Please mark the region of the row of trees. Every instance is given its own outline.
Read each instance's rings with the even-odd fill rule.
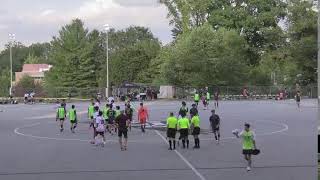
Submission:
[[[188,0],[160,0],[168,8],[168,17],[173,28],[172,33],[174,39],[171,43],[164,46],[154,36],[148,28],[133,26],[123,30],[111,29],[108,34],[109,40],[110,70],[110,77],[111,85],[119,85],[125,81],[155,84],[167,84],[198,87],[220,85],[236,86],[251,85],[272,85],[276,83],[280,85],[291,85],[297,83],[304,85],[316,83],[317,35],[317,14],[313,9],[313,4],[308,1],[296,0],[283,1],[279,0],[236,0],[220,1],[204,0],[200,1]],[[96,30],[89,31],[80,19],[76,19],[63,27],[50,43],[36,44],[27,47],[19,43],[14,44],[14,71],[20,71],[23,63],[48,63],[53,65],[52,70],[45,77],[45,88],[49,92],[56,87],[73,88],[106,87],[106,33]],[[0,83],[2,96],[10,83],[8,78],[9,72],[9,51],[8,47],[0,53]]]

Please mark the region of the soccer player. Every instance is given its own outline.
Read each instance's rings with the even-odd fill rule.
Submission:
[[[244,157],[248,164],[247,167],[247,171],[251,171],[252,165],[252,159],[251,157],[253,153],[253,149],[254,151],[256,149],[255,134],[254,132],[250,130],[250,124],[246,123],[245,122],[245,127],[243,131],[239,134],[238,132],[234,132],[234,133],[238,138],[242,138],[242,142],[243,152]]]
[[[131,132],[131,125],[133,117],[133,109],[131,107],[130,103],[128,104],[126,104],[125,113],[125,115],[127,115],[129,119],[129,129]]]
[[[95,140],[95,144],[98,145],[100,144],[98,143],[97,139],[99,135],[101,136],[103,140],[101,144],[102,148],[106,142],[105,136],[104,132],[105,134],[105,121],[103,117],[103,112],[101,111],[99,111],[97,117],[95,119],[96,135]]]
[[[103,117],[106,122],[107,125],[109,117],[108,116],[109,104],[105,104],[107,105],[103,108],[102,113],[103,111]]]
[[[71,128],[70,128],[72,133],[75,133],[75,129],[77,125],[77,115],[75,107],[75,105],[72,105],[72,106],[68,113],[69,119],[71,124]]]
[[[121,111],[121,114],[115,119],[118,128],[118,132],[119,142],[121,150],[122,151],[127,150],[127,146],[128,134],[127,135],[129,123],[130,122],[128,116],[125,115],[123,111]],[[122,137],[123,135],[123,139]]]
[[[181,138],[182,140],[183,148],[187,147],[188,149],[189,147],[189,140],[188,138],[190,126],[189,120],[186,116],[186,114],[182,114],[181,116],[182,116],[178,121],[178,126],[180,133]],[[187,144],[187,146],[184,145]]]
[[[186,106],[186,102],[184,101],[182,101],[182,105],[179,111],[179,115],[180,117],[183,113],[186,114],[188,113],[188,107]]]
[[[196,115],[197,113],[198,115],[198,111],[196,105],[197,104],[192,104],[192,108],[190,110],[190,117],[192,120],[192,117]]]
[[[299,90],[298,90],[296,94],[295,98],[298,108],[300,108],[301,94]]]
[[[217,90],[214,94],[214,103],[215,109],[219,107],[219,93]]]
[[[59,119],[60,123],[60,132],[62,132],[64,128],[63,127],[64,121],[66,116],[66,112],[64,108],[64,104],[62,103],[61,102],[61,106],[58,108],[56,117],[56,121],[58,121]]]
[[[175,117],[173,112],[171,112],[169,117],[167,119],[167,123],[166,121],[167,127],[167,136],[169,140],[168,139],[169,143],[169,150],[174,150],[176,146],[175,135],[176,137],[177,125],[178,121],[176,117]],[[172,149],[172,145],[173,143],[173,149]]]
[[[142,104],[144,103],[140,103],[140,107],[138,111],[138,119],[141,125],[141,129],[144,134],[145,132],[146,122],[148,118],[149,120],[149,114],[147,108]]]
[[[194,149],[199,149],[200,147],[200,141],[199,137],[200,131],[200,119],[198,114],[196,114],[196,115],[192,117],[191,121],[191,125],[193,128],[192,134],[194,137],[194,145],[195,143]]]
[[[88,108],[88,112],[87,115],[88,113],[88,118],[90,122],[90,127],[94,126],[93,125],[94,113],[95,112],[94,109],[94,102],[91,102],[91,103]]]
[[[211,95],[208,90],[206,93],[206,105],[209,106],[209,103],[211,99]]]
[[[109,134],[110,132],[112,136],[114,131],[115,133],[115,123],[114,125],[115,121],[114,123],[115,119],[115,110],[114,112],[112,104],[109,104],[109,109],[107,113],[108,115],[108,128]]]
[[[220,118],[216,113],[215,115],[215,110],[210,111],[212,112],[212,114],[209,119],[211,127],[215,137],[215,139],[217,143],[217,145],[220,141]]]
[[[194,101],[196,105],[197,108],[198,106],[198,104],[200,100],[200,96],[198,91],[196,91],[196,93],[194,95]]]

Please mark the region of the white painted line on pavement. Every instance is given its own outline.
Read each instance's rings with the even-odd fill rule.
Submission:
[[[206,180],[198,171],[181,153],[179,151],[175,150],[173,151],[183,160],[196,175],[202,180]],[[160,136],[164,141],[167,145],[168,143],[165,137],[160,133],[158,132],[160,131],[155,130],[156,134]]]

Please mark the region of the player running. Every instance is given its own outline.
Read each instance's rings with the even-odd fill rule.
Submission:
[[[88,118],[90,122],[90,127],[94,126],[93,125],[94,117],[94,111],[95,113],[94,106],[94,102],[93,102],[89,105],[88,109],[88,113],[86,114],[88,114]]]
[[[295,96],[295,98],[298,108],[300,108],[301,94],[299,90],[298,90]]]
[[[71,109],[69,110],[68,115],[71,125],[70,129],[72,133],[75,133],[75,129],[77,125],[77,115],[75,107],[75,105],[72,105]]]
[[[109,109],[107,113],[108,117],[108,130],[111,135],[112,135],[116,132],[115,127],[115,110],[113,110],[113,108],[112,104],[109,104]]]
[[[189,148],[189,138],[188,140],[189,131],[190,127],[189,120],[186,116],[187,115],[183,113],[181,116],[181,117],[178,121],[178,128],[180,132],[181,140],[182,138],[183,150],[185,147]],[[187,146],[184,145],[187,144]]]
[[[191,121],[191,125],[192,129],[193,129],[192,134],[194,137],[194,144],[195,144],[193,148],[195,149],[199,149],[200,147],[200,141],[199,137],[200,131],[200,119],[198,114],[196,114],[196,115],[192,117]]]
[[[66,112],[64,107],[65,107],[63,103],[60,104],[62,105],[58,108],[56,117],[56,121],[58,121],[59,119],[60,123],[60,132],[63,132],[64,128],[63,126],[65,118],[66,118]]]
[[[107,126],[108,122],[108,118],[109,120],[108,114],[109,108],[109,104],[105,104],[107,105],[103,108],[102,113],[103,111],[103,117],[106,123],[105,123]]]
[[[128,128],[130,121],[128,117],[128,116],[125,115],[123,111],[121,111],[120,115],[115,119],[118,128],[118,132],[119,142],[121,150],[122,151],[127,150],[127,144],[128,136],[127,131],[128,133]],[[123,135],[123,139],[122,137]]]
[[[196,105],[197,108],[200,100],[200,96],[198,91],[196,91],[196,93],[194,95],[194,101]]]
[[[208,90],[206,93],[206,104],[208,108],[209,104],[209,103],[211,99],[211,95]]]
[[[97,117],[95,119],[96,134],[95,139],[95,145],[99,145],[98,138],[99,134],[102,138],[102,142],[101,145],[103,148],[106,142],[105,135],[105,121],[103,117],[103,112],[101,111],[99,111]]]
[[[140,107],[138,111],[138,119],[141,125],[141,129],[144,134],[145,132],[146,122],[148,118],[149,120],[149,114],[147,108],[142,104],[144,103],[140,103]]]
[[[252,165],[252,160],[251,155],[252,157],[253,152],[256,148],[255,136],[254,132],[250,130],[250,124],[246,123],[245,122],[245,127],[243,131],[239,134],[239,133],[237,130],[233,132],[238,138],[242,138],[242,140],[243,154],[245,159],[248,163],[247,167],[247,171],[251,171]]]
[[[125,116],[126,114],[129,119],[129,129],[131,132],[131,125],[133,118],[133,109],[131,107],[130,103],[128,104],[126,104],[125,111]]]
[[[173,112],[171,112],[169,117],[167,119],[167,123],[166,121],[167,127],[167,136],[169,140],[168,139],[169,145],[169,150],[173,150],[174,150],[176,146],[175,136],[176,136],[177,127],[178,121],[176,117],[175,117]],[[173,145],[173,149],[172,148],[172,143]]]
[[[214,94],[214,103],[215,109],[219,107],[219,93],[217,90]]]
[[[216,113],[215,115],[215,110],[210,111],[212,112],[212,114],[209,119],[211,127],[215,137],[215,139],[218,145],[220,141],[220,118]]]

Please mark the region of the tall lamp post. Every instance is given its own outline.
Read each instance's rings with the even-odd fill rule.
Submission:
[[[106,51],[107,63],[106,61],[107,65],[107,82],[106,87],[107,85],[106,90],[106,98],[110,97],[109,96],[109,45],[108,34],[110,27],[108,24],[106,24],[102,27],[104,27],[104,30],[106,34]]]
[[[10,96],[12,96],[13,80],[13,68],[12,53],[12,48],[15,38],[15,34],[9,34],[10,44],[10,70],[11,68],[10,73],[10,78],[11,76],[10,81],[10,88],[9,92]]]

